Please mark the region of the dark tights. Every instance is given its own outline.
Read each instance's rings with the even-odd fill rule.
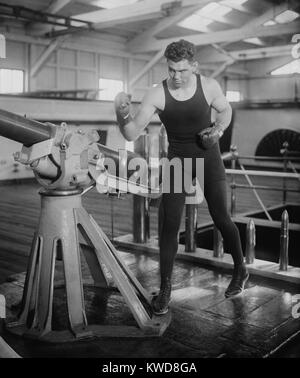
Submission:
[[[178,246],[178,234],[185,202],[185,193],[163,193],[160,205],[159,213],[161,226],[160,227],[160,266],[161,282],[171,278],[175,258]],[[204,190],[204,195],[207,202],[210,214],[215,225],[221,233],[224,241],[224,250],[232,255],[235,267],[239,265],[243,264],[243,256],[239,232],[236,226],[231,219],[227,209],[226,182],[224,179],[216,181],[210,182],[205,181]]]

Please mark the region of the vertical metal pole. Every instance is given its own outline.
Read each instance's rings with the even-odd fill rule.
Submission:
[[[111,204],[110,202],[111,206],[111,240],[113,244],[114,241],[114,202],[113,204],[114,199],[112,195],[110,197]]]
[[[231,176],[231,216],[235,216],[236,214],[236,192],[235,177],[233,173]],[[235,145],[231,145],[230,150],[230,151],[232,155],[231,165],[231,169],[235,170],[236,168],[236,154],[237,148]]]
[[[167,157],[168,151],[168,142],[166,130],[163,124],[161,126],[159,134],[159,159]],[[158,241],[160,244],[160,236],[163,223],[163,211],[161,203],[159,204],[158,219]],[[159,181],[161,184],[162,180],[162,164],[159,164]],[[160,202],[162,199],[161,197]]]
[[[168,152],[168,143],[166,131],[165,127],[162,125],[160,130],[159,137],[159,158],[166,157]]]
[[[287,203],[286,202],[287,191],[286,188],[286,179],[284,176],[283,181],[283,204]],[[281,151],[284,157],[286,158],[287,156],[288,149],[289,145],[287,141],[286,140],[283,144],[283,149]],[[287,171],[287,166],[288,162],[287,159],[284,159],[283,162],[283,172],[286,173]]]
[[[185,228],[185,251],[188,252],[195,252],[196,250],[197,234],[197,217],[198,213],[197,208],[197,204],[186,204],[185,207],[186,207]]]
[[[224,254],[223,241],[223,240],[222,236],[220,232],[217,228],[218,227],[214,226],[213,233],[213,256],[218,258],[222,258]]]
[[[256,234],[255,229],[255,225],[253,219],[250,219],[249,223],[247,224],[246,233],[246,251],[245,249],[246,263],[249,264],[253,264],[255,257]]]
[[[228,77],[226,76],[223,77],[224,83],[224,92],[226,95],[228,84]]]
[[[289,218],[287,210],[284,210],[282,214],[281,226],[280,235],[280,253],[279,266],[279,270],[286,271],[287,271],[288,265],[288,256],[289,236]]]
[[[146,202],[144,197],[139,197],[141,196],[134,195],[133,198],[133,238],[134,242],[139,243],[146,243],[148,239],[148,235],[147,228],[148,224],[147,217],[148,215],[146,209]]]
[[[148,239],[150,231],[149,228],[149,208],[148,199],[137,195],[133,195],[133,238],[134,242],[141,243],[146,243]],[[141,135],[134,143],[134,151],[144,157],[148,161],[148,135]]]

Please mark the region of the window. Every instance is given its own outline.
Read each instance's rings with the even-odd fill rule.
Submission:
[[[226,93],[226,97],[229,102],[237,102],[241,101],[241,93],[238,91],[227,91]]]
[[[99,94],[99,98],[100,100],[113,101],[116,95],[120,92],[124,90],[124,88],[123,81],[119,80],[106,79],[100,78],[99,81],[99,87],[100,91]]]
[[[19,93],[24,91],[24,73],[22,70],[8,69],[0,69],[0,93]]]
[[[271,75],[285,75],[297,73],[300,73],[300,59],[296,59],[298,60],[294,60],[287,64],[283,65],[283,66],[276,69],[271,72]]]

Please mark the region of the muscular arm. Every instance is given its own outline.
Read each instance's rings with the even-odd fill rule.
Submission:
[[[212,100],[211,105],[216,111],[216,122],[215,120],[216,125],[220,125],[223,131],[229,126],[232,116],[232,109],[229,103],[223,93],[217,81],[213,79],[211,79],[210,87],[210,91]]]
[[[141,105],[135,116],[133,117],[131,121],[122,127],[120,125],[120,130],[125,139],[129,141],[134,141],[141,133],[147,126],[151,120],[152,117],[157,110],[155,104],[154,106],[155,93],[154,89],[150,89],[150,90],[145,96],[142,101]]]

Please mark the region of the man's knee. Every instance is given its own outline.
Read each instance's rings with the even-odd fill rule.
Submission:
[[[212,215],[213,220],[215,224],[220,230],[224,228],[229,227],[235,226],[230,217],[228,213],[222,214],[216,212],[216,214]]]

